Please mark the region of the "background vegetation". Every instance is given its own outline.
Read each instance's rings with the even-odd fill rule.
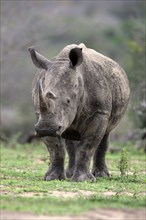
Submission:
[[[32,130],[35,119],[31,97],[31,81],[36,71],[31,61],[27,51],[27,47],[32,45],[46,57],[51,58],[57,54],[62,48],[68,44],[74,43],[78,44],[84,42],[88,47],[93,48],[99,52],[111,57],[121,64],[127,73],[130,81],[131,93],[131,98],[128,111],[123,121],[113,134],[113,138],[126,140],[132,136],[135,130],[144,129],[145,125],[145,109],[146,105],[144,96],[146,88],[145,83],[145,21],[145,1],[141,0],[129,1],[131,0],[107,1],[75,1],[71,0],[53,1],[37,1],[33,0],[27,1],[7,0],[1,2],[1,61],[1,114],[2,130],[7,136],[17,132],[28,133]]]

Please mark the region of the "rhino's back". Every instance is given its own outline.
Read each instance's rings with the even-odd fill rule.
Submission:
[[[91,49],[86,48],[85,50],[86,58],[87,60],[91,60],[92,64],[94,63],[94,70],[95,72],[97,68],[98,74],[104,75],[102,76],[107,80],[112,96],[112,109],[109,121],[109,125],[107,129],[109,131],[113,129],[118,123],[122,117],[126,110],[128,104],[130,92],[128,79],[126,74],[122,68],[116,62],[109,58]]]

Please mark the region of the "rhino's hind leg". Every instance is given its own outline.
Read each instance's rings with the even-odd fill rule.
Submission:
[[[65,147],[64,140],[57,138],[56,138],[49,137],[45,138],[45,143],[47,146],[48,150],[50,154],[50,165],[48,171],[45,173],[44,180],[48,181],[53,180],[62,180],[66,178],[65,172],[64,169],[65,151]]]
[[[108,142],[109,134],[105,134],[103,138],[96,151],[95,152],[93,159],[93,167],[92,174],[96,177],[108,177],[109,175],[109,174],[105,160],[105,154],[107,150],[108,146]]]
[[[66,140],[66,147],[69,159],[68,164],[68,166],[66,170],[66,174],[67,178],[71,178],[73,174],[75,167],[75,158],[77,143],[79,142],[74,141]]]

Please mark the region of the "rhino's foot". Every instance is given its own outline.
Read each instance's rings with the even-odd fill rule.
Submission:
[[[74,168],[68,168],[66,171],[66,176],[67,178],[71,178],[73,176]]]
[[[96,177],[109,177],[110,176],[108,170],[106,169],[102,170],[94,169],[92,172],[93,176],[94,174],[94,177],[98,178]]]
[[[73,178],[72,176],[71,180],[77,182],[86,181],[95,182],[96,180],[96,179],[91,173],[87,172],[88,173],[79,173],[81,174],[77,173],[74,173]]]
[[[48,181],[55,180],[64,180],[66,177],[64,173],[63,172],[61,173],[55,172],[57,171],[53,171],[51,172],[47,172],[44,177],[44,180]]]

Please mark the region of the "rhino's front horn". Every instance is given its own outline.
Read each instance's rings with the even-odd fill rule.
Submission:
[[[50,61],[46,58],[37,52],[35,51],[34,47],[29,47],[28,50],[29,51],[33,62],[35,66],[41,69],[43,69],[47,70],[50,63]]]
[[[41,78],[38,82],[39,90],[39,104],[41,111],[43,108],[43,111],[47,111],[47,104],[44,97],[43,85],[42,84],[42,80]]]

